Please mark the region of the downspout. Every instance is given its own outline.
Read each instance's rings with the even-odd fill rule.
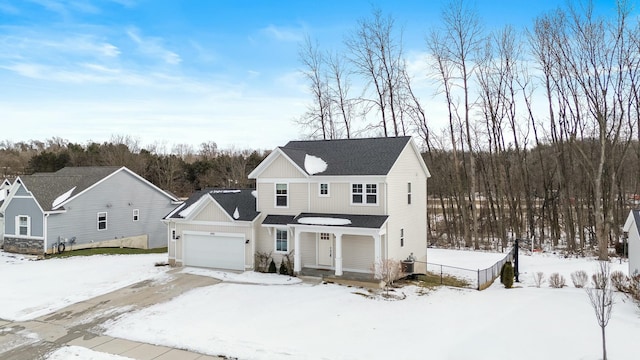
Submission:
[[[47,242],[48,228],[48,221],[49,213],[45,213],[47,212],[43,213],[43,235],[44,239],[43,243],[44,249],[44,254],[46,254],[48,246]]]

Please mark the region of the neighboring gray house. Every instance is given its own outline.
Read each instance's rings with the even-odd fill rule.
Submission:
[[[628,249],[629,271],[629,275],[640,274],[640,210],[631,210],[625,223],[623,229],[623,231],[628,233]]]
[[[11,185],[10,181],[6,179],[4,179],[0,184],[0,208],[9,193]],[[0,246],[1,248],[3,244],[4,226],[4,218],[1,212],[0,214]]]
[[[166,228],[160,220],[180,202],[174,197],[125,167],[66,167],[54,173],[40,173],[18,177],[14,182],[7,197],[0,208],[0,212],[4,217],[4,251],[37,254],[56,252],[64,246],[67,250],[94,247],[118,247],[157,248],[166,246]]]
[[[168,226],[169,262],[173,265],[189,265],[238,270],[255,268],[254,254],[271,254],[278,265],[284,256],[293,252],[295,273],[301,273],[305,269],[322,269],[341,277],[344,272],[370,273],[386,259],[404,260],[411,256],[418,260],[414,272],[425,272],[427,246],[426,207],[427,179],[431,176],[412,137],[379,138],[308,141],[293,141],[282,147],[277,148],[248,175],[256,181],[256,191],[235,192],[224,190],[196,194],[164,218]]]

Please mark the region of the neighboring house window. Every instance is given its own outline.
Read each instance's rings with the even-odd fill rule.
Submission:
[[[404,245],[404,229],[402,228],[400,232],[400,246],[403,247]]]
[[[97,215],[97,229],[100,230],[106,230],[107,228],[107,212],[99,212]]]
[[[30,236],[30,217],[25,215],[20,215],[17,217],[17,221],[18,235],[25,236]]]
[[[139,209],[133,209],[133,219],[134,223],[135,221],[139,221]]]
[[[288,205],[288,184],[276,184],[276,207],[287,207]]]
[[[407,196],[408,204],[411,204],[411,195],[412,193],[411,184],[409,181],[408,185],[408,189],[407,192],[408,190]]]
[[[276,252],[287,252],[288,250],[288,232],[289,231],[285,230],[276,229],[276,241],[275,248]]]
[[[328,197],[329,195],[329,184],[327,183],[320,183],[319,190],[319,195],[321,196]]]
[[[378,203],[377,188],[377,184],[352,184],[352,204],[369,204],[374,205]]]

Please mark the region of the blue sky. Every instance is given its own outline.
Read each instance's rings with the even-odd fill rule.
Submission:
[[[142,145],[157,144],[170,149],[173,143],[192,144],[196,150],[201,142],[215,141],[221,148],[270,149],[302,136],[301,130],[293,121],[304,112],[309,99],[297,55],[300,43],[307,34],[324,49],[340,50],[342,40],[359,20],[371,14],[372,5],[393,16],[404,29],[405,53],[416,59],[424,58],[426,32],[437,25],[444,0],[373,1],[343,0],[304,1],[157,0],[0,0],[0,140],[20,141],[58,137],[79,143],[108,141],[114,135],[129,135],[139,140]],[[564,0],[525,1],[477,0],[476,4],[486,28],[499,28],[508,23],[522,29],[530,25],[535,16],[564,4]],[[606,12],[613,7],[614,1],[599,1],[598,8]],[[423,101],[429,104],[432,92],[425,86],[422,93]]]

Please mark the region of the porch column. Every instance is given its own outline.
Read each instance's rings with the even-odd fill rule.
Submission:
[[[378,269],[380,265],[381,261],[381,235],[379,234],[375,234],[374,236],[373,234],[374,240],[374,270],[376,274],[378,273]]]
[[[294,273],[299,273],[301,270],[301,259],[300,238],[300,232],[298,228],[294,228]]]
[[[335,258],[335,275],[337,276],[341,276],[343,275],[342,252],[342,233],[336,233],[335,236],[336,245]]]

